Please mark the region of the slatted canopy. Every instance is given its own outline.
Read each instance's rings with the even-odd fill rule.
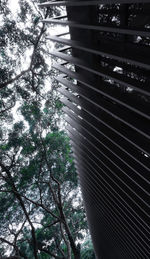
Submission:
[[[60,85],[59,92],[62,96],[61,100],[64,105],[63,109],[66,114],[67,130],[70,137],[74,154],[76,167],[78,171],[90,229],[97,259],[150,259],[149,240],[150,235],[149,214],[150,144],[150,19],[150,1],[132,0],[113,0],[85,1],[71,0],[69,1],[52,1],[40,4],[40,7],[66,6],[67,15],[44,20],[42,22],[69,27],[71,39],[66,39],[66,33],[58,36],[49,36],[48,40],[60,43],[61,47],[50,53],[63,62],[54,62],[53,67],[61,73],[56,79]]]

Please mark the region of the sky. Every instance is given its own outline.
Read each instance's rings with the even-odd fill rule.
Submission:
[[[14,15],[14,17],[16,13],[18,8],[19,8],[18,0],[9,0],[9,6],[11,10]]]
[[[20,9],[18,0],[9,0],[9,6],[12,13],[13,19],[15,20]],[[56,35],[68,31],[68,27],[66,27],[59,25],[54,25],[56,26],[49,27],[48,30],[50,35]],[[30,58],[32,53],[32,49],[28,49],[25,54],[22,58],[21,63],[22,63],[21,70],[26,70],[30,63]],[[21,120],[23,120],[23,118],[20,113],[18,109],[20,105],[20,102],[18,101],[12,111],[13,112],[14,122],[15,123]],[[50,90],[51,88],[51,80],[47,80],[46,78],[45,83],[44,91],[46,92]],[[53,50],[55,47],[55,45],[52,41],[51,43],[48,39],[47,45],[48,43],[50,47],[50,50]],[[46,63],[50,65],[51,67],[51,59],[48,57],[46,61]],[[28,0],[27,0],[32,6],[35,9],[34,5],[32,5],[32,1]],[[27,124],[26,122],[26,126],[28,126]],[[18,73],[20,72],[19,70]],[[65,10],[64,11],[65,13]],[[11,53],[10,54],[11,56]],[[43,104],[44,106],[44,103]]]

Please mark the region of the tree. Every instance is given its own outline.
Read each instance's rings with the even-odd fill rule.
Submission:
[[[28,258],[28,254],[25,253],[23,247],[26,246],[27,251],[30,251],[32,257],[38,258],[38,254],[42,253],[46,253],[56,258],[71,258],[71,250],[75,258],[79,258],[79,250],[76,241],[83,238],[82,234],[82,230],[86,229],[86,223],[85,214],[78,195],[79,190],[69,144],[67,135],[62,131],[58,131],[53,116],[50,112],[52,108],[43,109],[43,111],[39,108],[39,104],[36,101],[28,104],[25,103],[22,107],[21,113],[28,122],[28,129],[25,128],[24,121],[15,123],[12,130],[9,134],[7,141],[1,147],[0,165],[1,169],[0,177],[1,181],[1,222],[3,222],[1,232],[3,236],[0,241],[9,240],[9,235],[14,236],[12,244],[14,254]],[[77,204],[72,204],[75,199]],[[16,223],[20,227],[16,229]],[[49,125],[49,120],[52,123]]]
[[[60,13],[57,9],[52,10],[48,9],[44,14],[38,10],[33,1],[25,1],[19,0],[19,6],[17,14],[13,14],[10,9],[7,0],[3,0],[0,4],[2,23],[0,30],[1,49],[0,56],[1,61],[0,82],[0,92],[1,98],[0,105],[1,127],[0,134],[1,138],[0,143],[0,204],[1,208],[0,215],[0,259],[9,258],[24,258],[28,259],[33,258],[39,259],[54,258],[63,259],[80,258],[80,243],[84,238],[84,234],[87,230],[87,226],[85,214],[79,191],[78,184],[68,137],[59,127],[60,116],[61,112],[61,104],[55,90],[51,91],[51,83],[49,79],[52,72],[49,64],[48,45],[44,42],[47,35],[45,27],[39,20],[45,17],[50,16],[54,13]],[[45,88],[46,80],[49,82],[49,89]],[[18,119],[14,118],[16,112],[19,112]],[[24,66],[24,62],[27,58],[26,67]]]
[[[0,106],[0,115],[5,118],[6,112],[10,112],[12,108],[16,105],[16,100],[18,103],[20,99],[25,99],[27,100],[29,96],[35,94],[42,95],[43,91],[43,86],[46,80],[50,83],[50,79],[51,70],[48,59],[48,51],[51,45],[45,42],[45,37],[48,35],[45,28],[45,25],[40,22],[42,19],[53,15],[53,13],[59,14],[59,9],[52,9],[48,8],[45,12],[41,12],[37,8],[33,1],[22,0],[18,0],[18,9],[16,9],[16,13],[12,13],[9,7],[9,0],[2,0],[0,3],[1,17],[2,21],[0,29],[0,43],[1,47],[0,54],[1,65],[0,72],[0,93],[1,97]]]
[[[81,257],[83,259],[95,259],[95,256],[92,243],[90,237],[89,239],[89,235],[88,237],[84,242],[82,246]]]

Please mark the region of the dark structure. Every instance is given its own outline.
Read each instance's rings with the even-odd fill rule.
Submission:
[[[98,259],[150,259],[149,240],[149,211],[150,147],[150,34],[150,1],[128,0],[113,0],[85,1],[71,0],[69,1],[58,1],[48,2],[40,5],[45,7],[62,5],[67,7],[67,16],[58,17],[54,19],[48,19],[44,22],[56,24],[69,25],[70,29],[71,40],[61,36],[50,37],[51,40],[62,44],[61,49],[53,51],[52,55],[60,58],[63,63],[54,63],[54,67],[62,73],[56,80],[64,85],[57,90],[63,95],[62,101],[65,105],[64,110],[67,115],[66,120],[68,124],[67,128],[71,139],[80,180],[91,233],[96,254]],[[75,65],[69,67],[68,63]]]

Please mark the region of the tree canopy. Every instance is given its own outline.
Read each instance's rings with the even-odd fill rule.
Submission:
[[[37,5],[32,0],[20,0],[16,1],[16,6],[13,11],[10,6],[11,1],[5,0],[0,1],[0,19],[1,23],[0,28],[0,61],[1,65],[0,70],[0,209],[0,259],[9,258],[43,259],[54,258],[58,259],[85,258],[95,258],[91,242],[89,238],[85,242],[85,236],[88,237],[88,229],[85,213],[78,183],[69,140],[61,125],[62,119],[61,103],[58,95],[55,89],[57,87],[53,79],[54,71],[51,70],[51,61],[49,53],[50,43],[46,41],[49,30],[40,21],[48,16],[50,17],[54,14],[60,14],[61,10],[56,8],[44,10],[39,10]]]

